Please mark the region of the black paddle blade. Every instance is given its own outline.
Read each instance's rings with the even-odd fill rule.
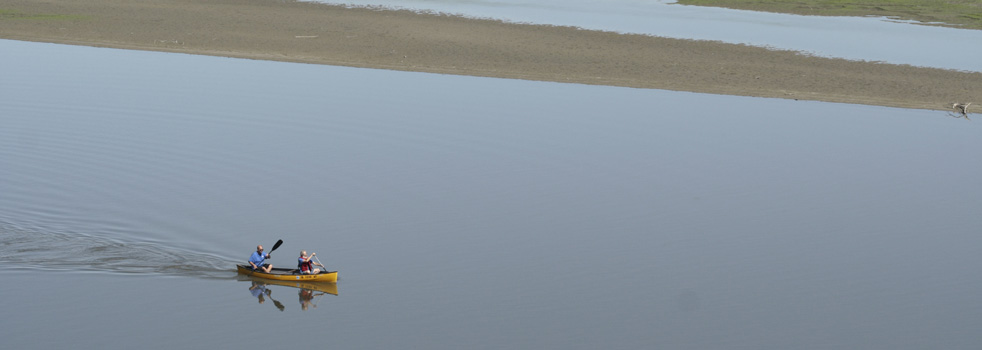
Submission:
[[[270,253],[278,248],[283,242],[283,240],[278,240],[270,250]]]

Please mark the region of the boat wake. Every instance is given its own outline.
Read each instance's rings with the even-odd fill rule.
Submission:
[[[184,276],[214,279],[235,279],[235,272],[229,258],[191,251],[184,251],[156,242],[126,242],[74,232],[54,232],[37,228],[20,227],[6,223],[0,222],[0,263],[11,269],[48,270],[66,271],[73,270],[127,274],[154,274]]]

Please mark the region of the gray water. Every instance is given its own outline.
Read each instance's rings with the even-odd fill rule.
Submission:
[[[792,15],[675,4],[675,0],[311,0],[309,1],[364,7],[378,7],[408,9],[416,11],[446,13],[481,18],[489,18],[512,22],[567,26],[624,33],[633,33],[674,38],[718,41],[802,52],[811,55],[978,72],[982,71],[982,48],[972,43],[982,43],[982,31],[926,26],[880,17],[840,17]]]
[[[975,349],[982,346],[982,282],[976,277],[980,264],[980,125],[944,112],[582,85],[453,76],[68,46],[0,40],[0,261],[4,266],[0,348],[260,348],[601,349]],[[303,311],[301,289],[271,284],[262,300],[250,293],[254,282],[235,275],[234,264],[243,262],[258,243],[269,248],[278,238],[286,241],[273,255],[273,265],[292,266],[300,249],[316,252],[329,269],[341,271],[336,295],[319,293]]]

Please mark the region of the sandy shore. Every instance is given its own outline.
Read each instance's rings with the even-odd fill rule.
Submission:
[[[0,3],[0,38],[93,46],[412,71],[647,88],[751,96],[787,98],[911,108],[949,110],[953,102],[982,102],[982,74],[936,69],[810,57],[786,51],[773,51],[749,46],[581,30],[567,27],[523,25],[399,11],[357,9],[288,0],[46,0],[5,0]]]

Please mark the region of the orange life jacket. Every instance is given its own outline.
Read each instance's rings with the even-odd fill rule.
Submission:
[[[310,272],[312,264],[310,260],[304,261],[304,259],[303,258],[299,258],[298,264],[298,268],[299,268],[301,272]]]

